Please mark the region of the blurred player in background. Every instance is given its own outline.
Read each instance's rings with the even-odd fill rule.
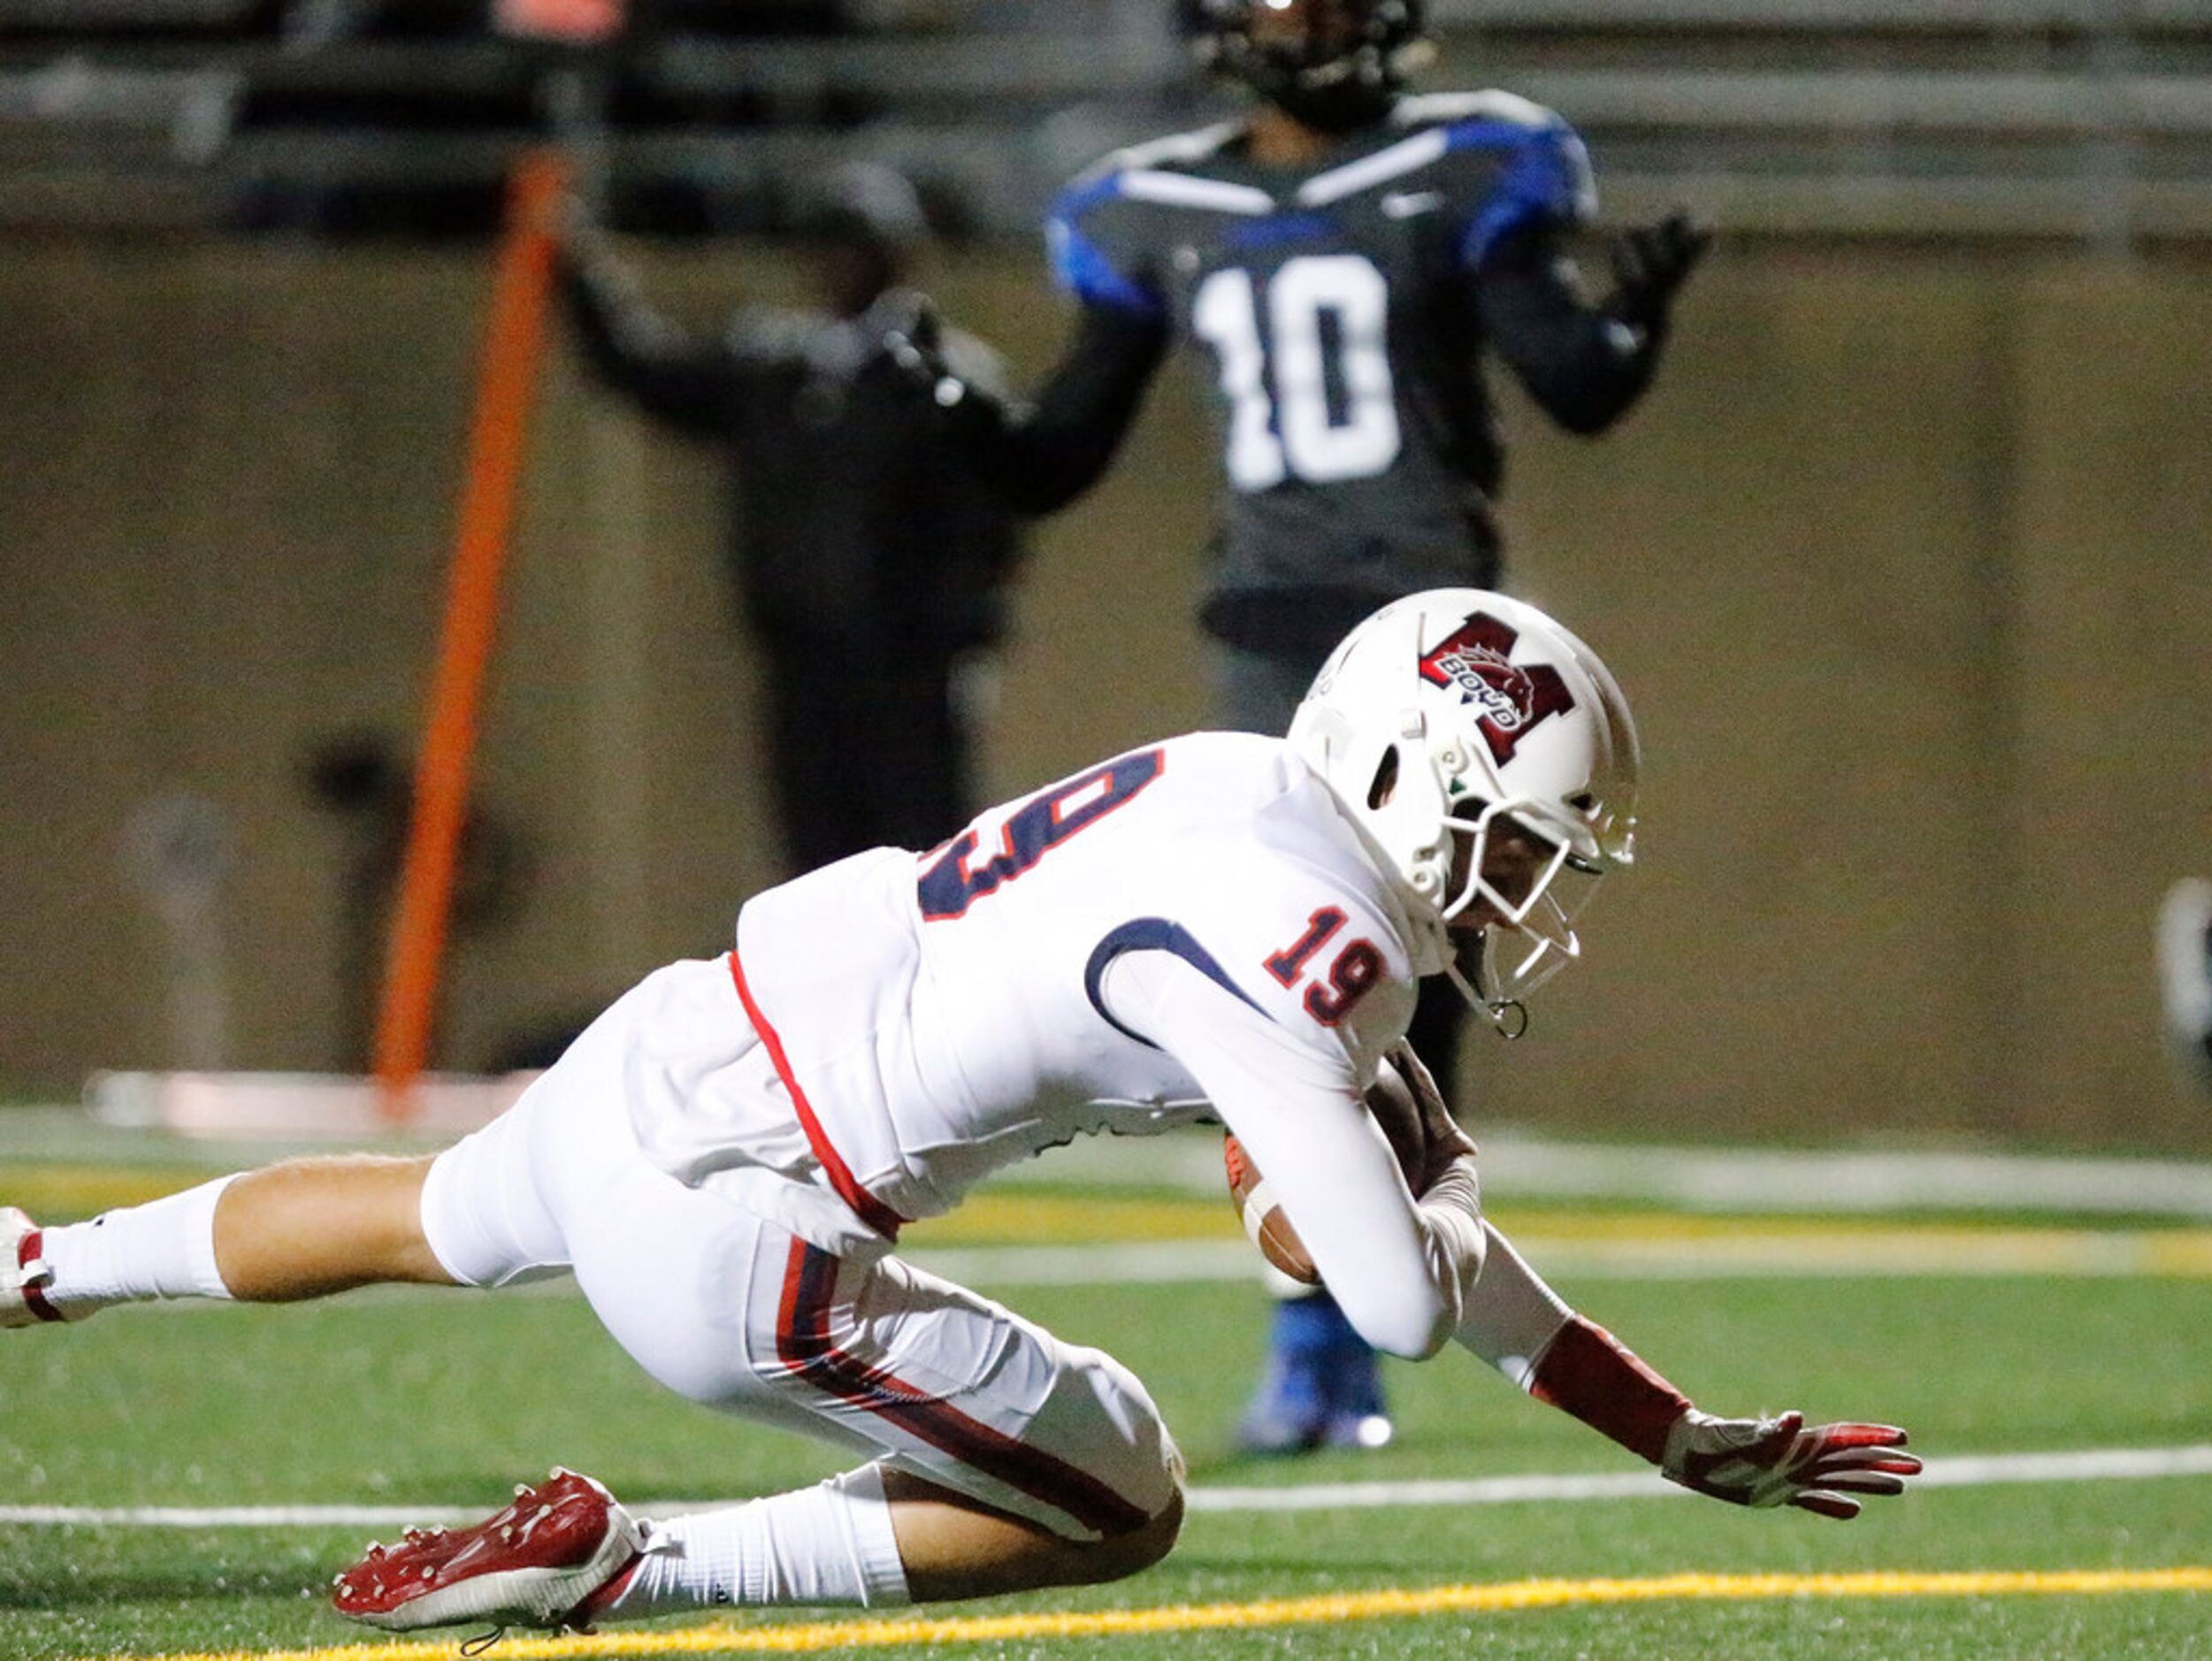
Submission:
[[[2174,883],[2162,904],[2157,937],[2157,950],[2165,1028],[2170,1046],[2180,1069],[2195,1088],[2212,1095],[2212,881],[2193,876]]]
[[[1244,118],[1110,155],[1067,189],[1047,226],[1055,277],[1081,303],[1075,339],[1029,403],[1017,409],[967,383],[922,341],[899,342],[901,358],[928,384],[977,468],[1013,505],[1040,513],[1068,504],[1102,476],[1169,348],[1194,344],[1208,356],[1225,486],[1201,626],[1212,639],[1219,725],[1281,734],[1324,654],[1351,624],[1388,599],[1438,584],[1497,584],[1503,451],[1482,360],[1496,357],[1558,425],[1583,435],[1604,432],[1634,404],[1653,378],[1675,293],[1705,249],[1708,235],[1680,214],[1618,239],[1611,295],[1589,301],[1563,245],[1595,212],[1595,190],[1582,142],[1560,116],[1504,92],[1411,96],[1405,77],[1427,51],[1418,0],[1183,0],[1184,24],[1203,63],[1255,96]],[[1379,1443],[1390,1435],[1376,1358],[1323,1293],[1277,1305],[1267,1368],[1244,1423],[1244,1443],[1259,1452]],[[1428,993],[1414,1030],[1417,1045],[1448,1086],[1456,1076],[1461,1007],[1441,990]]]
[[[1238,1139],[1365,1339],[1420,1358],[1454,1340],[1521,1386],[1711,1497],[1847,1519],[1919,1469],[1894,1427],[1713,1417],[1556,1296],[1481,1214],[1473,1150],[1404,1038],[1423,976],[1494,1008],[1522,998],[1580,951],[1572,917],[1595,885],[1631,860],[1638,748],[1626,702],[1590,648],[1548,616],[1496,593],[1452,589],[1391,606],[1346,639],[1286,738],[1201,732],[1129,753],[984,816],[932,853],[876,849],[757,896],[739,912],[734,953],[660,969],[616,1003],[507,1114],[435,1159],[294,1161],[50,1230],[0,1209],[0,1325],[79,1319],[123,1300],[193,1295],[281,1301],[386,1280],[491,1287],[568,1266],[604,1325],[654,1378],[709,1407],[840,1443],[868,1462],[821,1486],[667,1519],[635,1519],[594,1481],[562,1471],[482,1525],[377,1547],[338,1581],[341,1611],[393,1630],[467,1621],[577,1626],[732,1604],[886,1605],[1114,1579],[1154,1563],[1174,1544],[1183,1507],[1182,1459],[1148,1393],[1129,1371],[893,1254],[904,1222],[947,1212],[988,1172],[1090,1133],[1147,1134],[1211,1115]],[[1366,1104],[1378,1090],[1405,1100],[1414,1153],[1397,1154]]]
[[[883,355],[885,332],[919,303],[903,287],[927,236],[922,207],[907,180],[884,167],[853,165],[822,181],[804,220],[816,310],[741,310],[719,335],[691,337],[654,310],[598,231],[578,211],[566,236],[562,288],[587,363],[605,383],[678,430],[725,443],[736,467],[729,560],[765,669],[771,776],[792,869],[802,870],[882,844],[928,846],[972,814],[970,715],[982,656],[1003,634],[1006,586],[1021,553],[1016,519],[952,457],[945,434],[921,411]],[[997,369],[980,345],[961,339],[947,350],[988,381]],[[874,779],[876,790],[853,792],[854,776]]]

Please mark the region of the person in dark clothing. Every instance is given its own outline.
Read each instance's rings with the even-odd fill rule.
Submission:
[[[764,662],[769,754],[790,868],[806,870],[872,846],[930,846],[975,812],[968,710],[976,662],[1004,633],[1006,586],[1022,550],[1018,519],[954,457],[951,438],[914,400],[884,353],[886,333],[921,302],[902,287],[926,232],[912,187],[888,169],[854,165],[828,179],[804,227],[818,310],[740,310],[719,336],[691,337],[654,310],[597,228],[575,210],[563,236],[562,293],[586,362],[600,379],[681,431],[725,444],[738,475],[729,553],[742,608]],[[998,367],[981,344],[960,336],[944,348],[962,377],[992,382]]]
[[[1224,483],[1201,626],[1213,641],[1218,725],[1281,734],[1334,640],[1389,599],[1438,585],[1498,586],[1504,453],[1485,372],[1495,359],[1562,429],[1595,435],[1619,421],[1648,387],[1665,343],[1672,297],[1706,249],[1710,233],[1683,212],[1627,232],[1614,243],[1612,292],[1593,302],[1565,248],[1595,212],[1594,184],[1581,140],[1558,114],[1504,91],[1412,96],[1404,79],[1427,50],[1418,0],[1184,0],[1185,22],[1199,59],[1257,97],[1245,117],[1114,152],[1074,180],[1052,210],[1046,230],[1055,278],[1080,303],[1074,339],[1029,402],[1016,406],[968,384],[922,333],[892,341],[899,360],[1005,501],[1037,514],[1064,507],[1104,475],[1169,350],[1201,348],[1211,375]],[[1379,1443],[1390,1435],[1374,1356],[1321,1292],[1280,1304],[1269,1369],[1243,1434],[1256,1451]],[[1412,1037],[1440,1078],[1455,1076],[1461,1007],[1426,996]],[[1523,1016],[1511,1006],[1491,1013],[1510,1037]]]

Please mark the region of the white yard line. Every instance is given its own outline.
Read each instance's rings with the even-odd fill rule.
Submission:
[[[1903,1210],[1993,1210],[2212,1220],[2212,1161],[1942,1150],[1710,1148],[1554,1141],[1512,1128],[1477,1124],[1485,1193],[1505,1202],[1580,1198],[1662,1205],[1711,1212],[1885,1213]],[[212,1169],[256,1163],[297,1143],[223,1142],[153,1134],[97,1122],[79,1106],[0,1109],[0,1157],[203,1164]],[[1158,1137],[1086,1139],[999,1175],[993,1184],[1171,1188],[1217,1195],[1221,1186],[1219,1137],[1202,1129]]]
[[[1484,1195],[1503,1204],[1568,1198],[1652,1204],[1712,1213],[1882,1213],[1906,1210],[2038,1212],[2212,1220],[2212,1161],[1935,1149],[1849,1148],[1824,1150],[1558,1142],[1513,1129],[1469,1124],[1481,1146]],[[1075,1144],[993,1177],[994,1183],[1175,1186],[1192,1192],[1219,1193],[1222,1183],[1218,1136],[1200,1129],[1159,1138],[1104,1138]]]
[[[1512,1230],[1514,1244],[1549,1275],[1588,1279],[2001,1276],[2124,1277],[2162,1274],[2191,1278],[2212,1275],[2212,1239],[2132,1230],[1917,1227],[1767,1229],[1754,1224],[1705,1236],[1673,1236],[1664,1231],[1607,1239]],[[908,1255],[916,1265],[958,1282],[995,1289],[1042,1286],[1182,1282],[1253,1279],[1257,1257],[1247,1241],[1222,1239],[1060,1245],[918,1248]]]
[[[1685,1493],[1649,1471],[1616,1473],[1533,1474],[1469,1480],[1195,1489],[1188,1497],[1193,1512],[1263,1512],[1602,1500],[1670,1496]],[[226,1527],[397,1527],[473,1522],[485,1514],[484,1508],[324,1504],[287,1506],[119,1507],[0,1505],[0,1526],[111,1526],[202,1529]],[[1916,1487],[1963,1488],[2033,1482],[2110,1481],[2212,1476],[2212,1443],[2159,1449],[2125,1449],[1938,1458],[1930,1460]],[[637,1504],[639,1512],[698,1510],[700,1501]]]
[[[1191,1511],[1265,1512],[1574,1501],[1665,1496],[1688,1493],[1651,1471],[1581,1475],[1529,1475],[1473,1480],[1194,1489],[1187,1501]],[[1930,1459],[1915,1486],[1964,1488],[2012,1483],[2116,1481],[2212,1475],[2212,1444],[2160,1449],[2087,1451],[2070,1453],[1964,1456]]]
[[[1877,1213],[1903,1210],[1991,1210],[2212,1219],[2212,1164],[2193,1161],[1979,1152],[1695,1149],[1558,1144],[1508,1135],[1482,1138],[1485,1192],[1642,1201],[1708,1212],[1795,1212]]]

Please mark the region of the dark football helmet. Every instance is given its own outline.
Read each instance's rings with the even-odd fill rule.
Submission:
[[[1215,73],[1243,83],[1300,121],[1325,131],[1340,132],[1364,126],[1386,113],[1411,69],[1427,55],[1420,0],[1181,0],[1184,29],[1199,62]]]

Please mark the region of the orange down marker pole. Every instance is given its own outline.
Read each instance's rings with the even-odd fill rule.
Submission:
[[[534,152],[519,161],[509,180],[504,224],[480,366],[464,487],[425,735],[417,765],[411,822],[381,998],[374,1062],[386,1118],[399,1121],[411,1112],[411,1087],[426,1063],[463,822],[480,700],[497,621],[500,584],[522,473],[528,416],[543,346],[554,258],[553,225],[567,179],[565,163],[550,152]]]

